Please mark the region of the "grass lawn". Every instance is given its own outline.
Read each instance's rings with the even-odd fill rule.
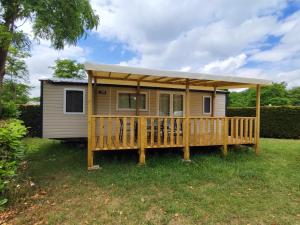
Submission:
[[[147,166],[143,167],[137,166],[137,156],[135,152],[97,153],[97,161],[103,168],[99,170],[87,172],[86,167],[86,150],[67,146],[55,141],[36,139],[27,139],[26,142],[30,149],[28,155],[27,169],[23,171],[26,177],[31,180],[31,191],[22,192],[22,183],[16,196],[22,196],[10,205],[6,213],[10,211],[14,213],[6,223],[11,224],[159,224],[296,224],[300,224],[300,140],[290,140],[261,139],[261,155],[257,158],[252,150],[231,150],[227,158],[222,160],[218,151],[208,151],[204,149],[194,149],[191,155],[192,163],[182,163],[182,153],[178,151],[148,151],[146,159]]]

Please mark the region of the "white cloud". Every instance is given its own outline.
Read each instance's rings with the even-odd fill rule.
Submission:
[[[241,54],[235,57],[230,57],[224,60],[218,60],[210,63],[204,66],[203,71],[207,73],[218,73],[216,74],[228,73],[226,74],[232,73],[243,66],[246,62],[246,60],[247,56],[245,54]]]
[[[81,62],[85,62],[85,57],[89,51],[77,46],[66,46],[64,50],[59,51],[55,50],[50,46],[49,42],[44,41],[39,44],[34,43],[31,50],[31,57],[26,60],[30,76],[30,84],[34,87],[30,94],[34,96],[39,96],[39,79],[44,78],[49,78],[53,76],[53,70],[49,67],[54,65],[54,61],[58,58],[68,58],[75,59]]]
[[[228,1],[220,0],[201,1],[197,0],[155,0],[147,1],[133,0],[129,1],[117,0],[91,0],[92,6],[100,16],[100,25],[98,30],[93,32],[99,35],[99,39],[111,40],[120,42],[127,48],[137,53],[135,57],[119,63],[123,65],[133,65],[147,67],[173,69],[185,71],[203,71],[212,73],[238,75],[260,78],[267,78],[276,81],[286,78],[290,83],[294,77],[286,74],[296,74],[300,61],[300,30],[300,11],[282,20],[277,19],[282,15],[282,11],[290,1],[286,0],[232,0]],[[35,83],[38,76],[51,76],[51,71],[48,67],[58,57],[69,57],[82,60],[89,54],[89,50],[78,47],[67,47],[64,51],[58,52],[50,48],[49,43],[42,41],[40,46],[34,45],[31,59],[28,60],[30,72]],[[266,47],[265,39],[270,35],[281,36],[281,41],[269,50],[261,50],[262,46]],[[258,64],[249,68],[249,62]],[[30,32],[30,25],[24,28]],[[110,49],[114,51],[114,45]]]
[[[191,0],[187,1],[183,0],[178,1],[164,0],[141,1],[135,0],[130,1],[114,0],[93,0],[92,3],[99,13],[102,19],[101,27],[97,32],[101,38],[121,41],[129,48],[137,52],[137,56],[120,64],[159,68],[174,69],[188,71],[201,71],[222,74],[240,75],[251,77],[271,79],[278,82],[283,77],[291,82],[290,76],[279,75],[288,71],[295,71],[300,62],[300,34],[299,29],[300,11],[282,20],[277,19],[284,14],[282,10],[291,2],[287,0],[259,0],[247,1],[233,0],[229,1],[217,0],[203,1]],[[272,43],[266,44],[266,38],[271,35],[282,37],[280,43],[268,50],[260,50],[264,47],[272,47]],[[248,68],[248,62],[254,62],[255,66]],[[271,64],[276,61],[276,65]]]

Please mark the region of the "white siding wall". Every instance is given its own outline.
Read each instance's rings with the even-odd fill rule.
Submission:
[[[48,138],[64,138],[87,137],[87,86],[79,85],[56,85],[48,84],[44,82],[43,91],[43,137]],[[85,114],[64,114],[64,88],[83,88],[86,92],[85,96],[86,100],[85,110]]]

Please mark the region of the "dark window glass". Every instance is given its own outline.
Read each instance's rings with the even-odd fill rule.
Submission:
[[[66,93],[66,112],[77,113],[83,113],[83,91],[71,90],[67,90]]]
[[[136,103],[137,99],[136,98],[136,94],[134,93],[119,93],[118,104],[119,104],[118,108],[121,109],[136,109]],[[144,94],[140,94],[140,100],[139,109],[146,109],[146,95]]]
[[[210,109],[211,99],[208,97],[204,97],[204,113],[210,113]]]

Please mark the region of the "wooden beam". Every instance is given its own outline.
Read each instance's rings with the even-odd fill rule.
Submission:
[[[97,104],[97,83],[95,78],[93,78],[93,114],[96,114]]]
[[[141,81],[148,77],[149,77],[149,75],[146,75],[142,76],[142,77],[137,80],[140,81]]]
[[[185,111],[185,129],[184,133],[185,137],[184,154],[184,161],[190,161],[190,148],[189,144],[190,129],[189,125],[190,125],[189,119],[190,115],[190,100],[189,85],[189,81],[190,80],[186,79],[186,88]]]
[[[208,81],[201,81],[195,82],[191,85],[205,86],[209,86],[207,85],[214,86],[210,84],[218,83],[220,81],[210,80]]]
[[[133,74],[130,73],[123,78],[123,79],[127,79]]]
[[[222,153],[223,157],[226,157],[227,156],[228,148],[228,119],[226,116],[224,119],[223,129],[224,127],[223,134],[223,146]]]
[[[111,73],[110,71],[108,77],[110,78],[111,77]]]
[[[256,88],[256,122],[255,131],[256,129],[255,136],[256,143],[255,146],[255,152],[257,156],[259,154],[260,132],[260,95],[261,89],[260,85],[257,85]]]
[[[215,116],[216,104],[215,105],[216,99],[216,87],[214,87],[214,90],[212,94],[212,117],[214,117]]]
[[[140,81],[137,82],[136,91],[136,116],[139,116],[140,112],[139,110],[140,98]]]
[[[145,134],[146,133],[145,130],[147,129],[146,124],[145,117],[140,117],[138,118],[139,124],[138,128],[139,146],[139,165],[143,166],[144,164],[145,166],[145,141],[147,137]]]
[[[152,82],[154,81],[154,82],[164,79],[169,78],[167,77],[160,77],[153,79]]]
[[[166,82],[170,82],[176,83],[176,80],[177,81],[181,81],[185,82],[185,79],[183,78],[170,78],[170,79],[163,81]],[[175,82],[174,82],[174,81],[175,81]]]
[[[100,167],[96,166],[94,166],[93,158],[93,154],[92,137],[92,132],[94,132],[92,129],[92,123],[93,105],[93,86],[92,82],[93,78],[93,74],[92,71],[88,71],[88,149],[87,158],[88,170],[92,170]]]

